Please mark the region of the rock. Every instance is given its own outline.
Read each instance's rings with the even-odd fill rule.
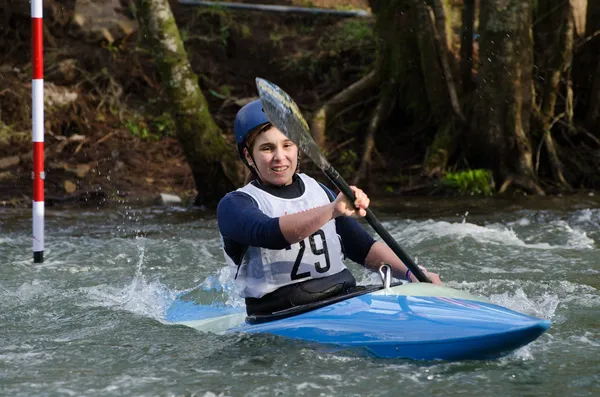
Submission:
[[[130,19],[117,11],[121,8],[121,4],[120,0],[77,0],[73,20],[74,24],[77,25],[83,34],[84,41],[93,42],[100,42],[105,40],[112,44],[114,42],[126,36],[130,35],[137,30],[137,22]]]
[[[171,194],[165,193],[161,193],[160,196],[160,200],[163,205],[177,205],[182,203],[182,199],[179,196]]]
[[[65,181],[64,182],[64,188],[67,193],[73,193],[77,190],[77,186],[72,182],[68,180],[67,180]]]
[[[0,169],[4,169],[12,167],[18,165],[20,162],[20,157],[18,156],[12,156],[8,157],[0,158]]]

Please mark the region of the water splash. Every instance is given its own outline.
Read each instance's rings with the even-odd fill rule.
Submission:
[[[558,296],[554,294],[544,294],[531,299],[522,288],[518,288],[514,293],[493,294],[489,297],[490,301],[494,303],[522,313],[528,314],[537,317],[547,319],[553,318],[560,301]]]
[[[169,288],[157,280],[148,281],[142,271],[145,253],[145,246],[143,237],[136,240],[139,255],[135,274],[133,279],[129,285],[122,289],[117,288],[105,285],[96,286],[83,289],[96,305],[118,309],[127,311],[163,322],[166,310],[170,304],[175,298],[179,292],[170,290]]]
[[[223,302],[225,306],[241,307],[245,307],[245,302],[240,296],[239,292],[235,284],[231,279],[229,267],[226,266],[218,270],[217,274],[206,277],[204,281],[193,289],[200,289],[208,293],[212,293],[214,297],[211,301],[206,303],[212,304],[219,303],[219,301]]]

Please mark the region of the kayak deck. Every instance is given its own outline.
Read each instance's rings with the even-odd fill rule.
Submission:
[[[550,325],[549,321],[535,318],[482,300],[462,291],[446,287],[422,283],[416,283],[397,286],[358,296],[294,316],[258,324],[245,323],[245,312],[243,308],[225,307],[217,308],[178,298],[167,311],[166,321],[193,327],[202,331],[221,333],[239,332],[254,333],[267,333],[295,339],[331,345],[337,348],[357,350],[376,357],[394,358],[459,360],[497,358],[527,344],[539,337]]]

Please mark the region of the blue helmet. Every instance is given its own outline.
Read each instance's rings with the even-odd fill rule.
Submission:
[[[257,99],[243,106],[238,112],[235,118],[234,129],[237,147],[241,158],[244,159],[243,150],[245,146],[248,133],[260,126],[270,122],[263,110],[261,100]]]

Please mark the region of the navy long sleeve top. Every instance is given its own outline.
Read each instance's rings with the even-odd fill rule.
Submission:
[[[261,247],[269,249],[284,249],[290,245],[284,237],[279,226],[279,218],[272,218],[266,215],[258,208],[258,204],[248,195],[242,192],[235,191],[227,194],[220,202],[217,209],[218,225],[223,241],[224,248],[227,253],[235,262],[239,264],[248,246]],[[336,230],[341,239],[344,255],[358,264],[364,265],[365,259],[375,240],[359,223],[355,218],[340,216],[335,219]],[[300,177],[294,176],[293,184],[282,187],[264,186],[255,181],[251,182],[259,188],[279,197],[288,198],[299,197],[304,191],[304,184]],[[321,184],[331,201],[335,200],[336,195],[328,188]]]

